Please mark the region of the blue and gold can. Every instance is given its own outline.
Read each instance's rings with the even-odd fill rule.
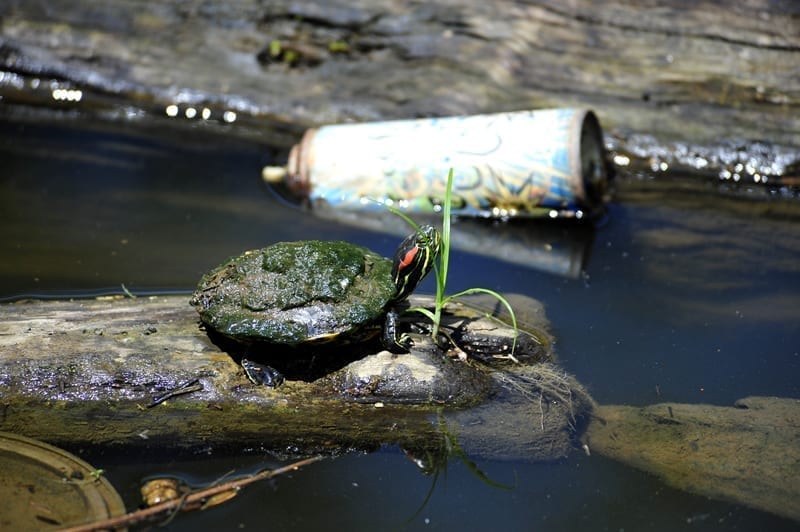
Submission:
[[[452,208],[453,215],[495,218],[534,217],[564,217],[581,218],[601,212],[608,178],[601,128],[593,112],[586,109],[552,109],[453,117],[325,126],[308,130],[291,152],[282,178],[294,194],[307,198],[312,206],[323,204],[330,209],[362,210],[381,209],[383,203],[411,213],[439,212],[444,200],[447,174],[454,169]]]

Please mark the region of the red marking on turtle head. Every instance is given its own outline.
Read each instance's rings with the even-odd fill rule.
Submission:
[[[415,258],[419,251],[419,246],[414,246],[408,250],[400,261],[398,265],[398,271],[402,271],[410,265],[412,264]]]

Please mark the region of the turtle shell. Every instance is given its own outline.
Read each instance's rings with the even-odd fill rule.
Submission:
[[[206,326],[226,336],[241,340],[252,340],[294,345],[308,341],[353,333],[380,320],[396,293],[396,286],[391,277],[392,261],[364,247],[341,241],[300,241],[278,243],[231,258],[203,277],[191,299]]]

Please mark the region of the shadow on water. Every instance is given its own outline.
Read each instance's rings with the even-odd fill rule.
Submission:
[[[642,183],[623,180],[606,222],[588,240],[591,256],[581,277],[555,275],[489,256],[455,251],[451,258],[450,291],[476,286],[530,295],[544,302],[552,325],[561,364],[581,381],[601,404],[648,404],[664,401],[728,405],[747,395],[800,396],[797,377],[800,372],[800,206],[795,203],[730,198],[674,183]],[[223,140],[202,133],[145,135],[140,132],[11,123],[0,124],[0,155],[4,161],[0,189],[0,297],[93,295],[99,291],[182,291],[188,295],[202,274],[229,256],[278,241],[311,238],[349,240],[390,256],[398,238],[316,218],[275,198],[260,181],[260,168],[279,157],[263,146]],[[603,458],[575,453],[567,460],[544,464],[492,461],[477,463],[487,476],[503,484],[518,484],[510,491],[496,489],[477,480],[463,462],[453,461],[409,529],[607,529],[654,530],[795,529],[796,524],[730,503],[715,501],[669,488],[655,478]],[[343,456],[243,491],[235,500],[212,511],[182,516],[170,525],[175,530],[269,526],[281,530],[320,530],[335,527],[369,530],[402,527],[418,510],[432,482],[396,448],[372,454]],[[242,457],[215,457],[213,450],[188,458],[154,446],[145,459],[92,450],[86,459],[104,469],[130,508],[138,505],[138,482],[145,476],[162,473],[212,479],[232,469],[248,471],[272,460],[257,449]],[[419,291],[434,292],[430,279]]]

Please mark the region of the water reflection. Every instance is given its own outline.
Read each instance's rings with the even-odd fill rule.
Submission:
[[[511,220],[503,222],[477,218],[459,218],[453,220],[451,228],[451,244],[453,249],[468,252],[532,269],[576,280],[585,272],[594,234],[594,225],[590,222],[583,223],[573,220]],[[313,208],[304,212],[309,215],[363,229],[369,229],[402,237],[409,229],[394,213],[371,210],[361,212],[329,207],[321,202],[316,202]],[[441,215],[415,215],[415,222],[437,225],[441,224]]]
[[[702,315],[728,319],[733,324],[736,320],[783,322],[800,322],[800,291],[796,285],[800,252],[800,232],[798,228],[797,210],[780,201],[755,202],[744,199],[726,199],[692,191],[660,190],[654,186],[647,195],[627,194],[623,199],[631,206],[642,205],[633,229],[630,253],[641,258],[640,263],[643,273],[651,283],[670,289],[663,291],[664,302],[679,310],[677,316],[691,317]],[[724,294],[725,306],[709,300],[710,296]]]

